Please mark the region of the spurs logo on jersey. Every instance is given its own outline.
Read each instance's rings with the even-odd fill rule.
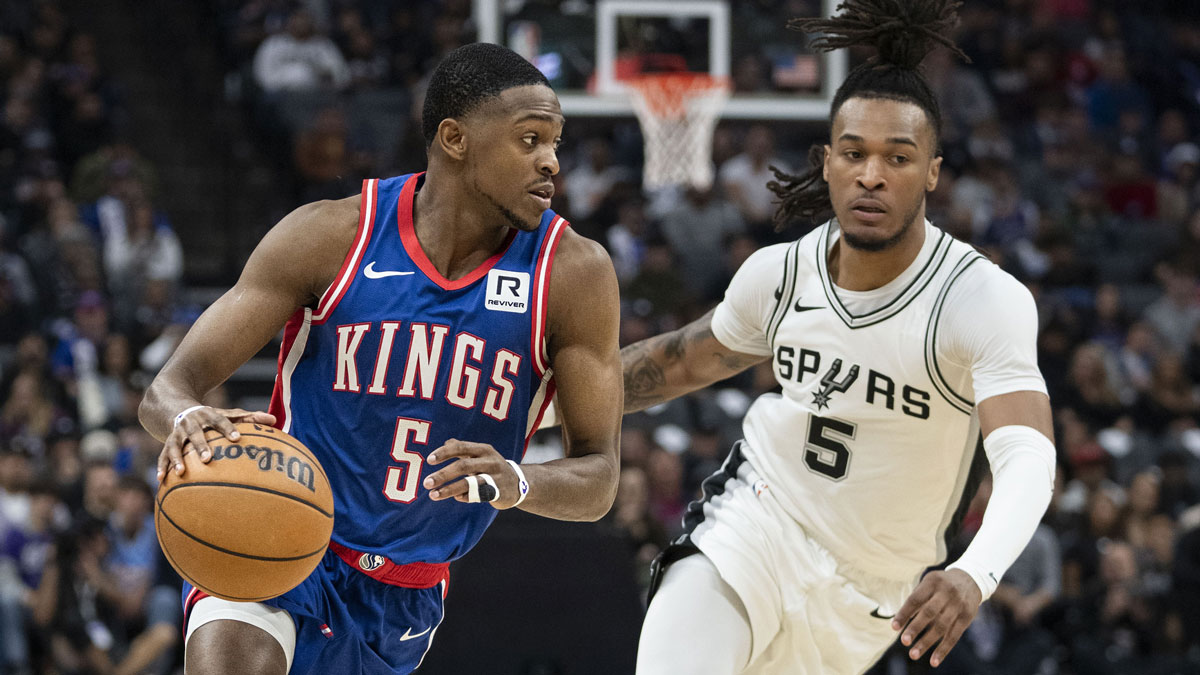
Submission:
[[[979,433],[971,359],[960,356],[965,328],[957,317],[970,302],[985,302],[969,295],[981,288],[1000,289],[991,296],[1023,309],[1029,293],[970,247],[926,223],[926,243],[914,263],[894,281],[875,291],[856,293],[834,287],[825,264],[838,230],[831,222],[794,243],[765,248],[747,262],[714,317],[714,332],[728,347],[771,356],[774,373],[783,393],[761,396],[744,418],[745,454],[790,514],[830,551],[876,576],[904,578],[946,557],[943,538],[964,492]],[[1035,361],[1028,366],[1040,383]]]
[[[888,410],[898,410],[904,414],[917,419],[929,419],[929,393],[905,383],[898,387],[895,379],[872,369],[868,369],[865,382],[859,391],[851,391],[851,387],[859,380],[860,365],[853,364],[844,376],[838,379],[843,365],[843,358],[832,358],[832,364],[819,379],[821,388],[812,393],[812,402],[820,409],[828,408],[830,401],[834,394],[848,392],[852,395],[862,395],[868,404],[885,406]],[[783,380],[803,381],[805,377],[814,376],[819,372],[823,362],[829,362],[830,356],[823,358],[820,352],[802,347],[780,345],[775,349],[774,358],[777,377]]]

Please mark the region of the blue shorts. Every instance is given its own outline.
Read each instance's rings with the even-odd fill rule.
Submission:
[[[290,675],[339,673],[349,675],[405,675],[415,670],[423,659],[443,618],[446,580],[430,588],[409,588],[383,583],[352,567],[329,550],[312,574],[291,591],[262,603],[288,611],[296,627],[296,645]],[[204,594],[185,582],[183,592],[186,631],[188,611]]]

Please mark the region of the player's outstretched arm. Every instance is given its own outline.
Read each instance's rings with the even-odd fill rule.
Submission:
[[[721,381],[765,360],[770,357],[737,352],[726,347],[714,336],[712,326],[714,309],[698,319],[674,331],[640,341],[621,349],[624,391],[624,413],[639,411]]]
[[[174,422],[176,415],[198,406],[201,399],[261,349],[279,331],[299,306],[315,303],[336,274],[353,240],[358,220],[358,197],[306,205],[288,215],[266,235],[251,255],[237,283],[201,315],[150,386],[139,409],[139,419],[148,432],[165,443],[158,464],[160,480],[168,469],[183,474],[182,449],[190,441],[205,462],[210,452],[203,436],[205,428],[214,428],[236,440],[233,423],[246,420],[273,425],[275,419],[267,413],[199,407],[187,414],[177,426]]]

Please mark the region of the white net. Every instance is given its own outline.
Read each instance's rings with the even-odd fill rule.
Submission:
[[[731,94],[728,79],[700,73],[660,73],[640,76],[627,82],[635,112],[642,130],[645,145],[644,188],[648,190],[677,185],[706,189],[713,183],[712,148],[713,133],[721,110]]]

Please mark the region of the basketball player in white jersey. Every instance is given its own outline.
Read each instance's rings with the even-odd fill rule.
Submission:
[[[796,242],[763,248],[746,261],[713,312],[678,330],[624,348],[625,412],[637,411],[706,386],[769,359],[783,393],[760,396],[745,416],[743,438],[685,516],[687,534],[658,560],[659,584],[649,605],[638,652],[638,675],[777,673],[816,675],[862,673],[899,637],[913,660],[929,654],[932,666],[940,665],[1031,536],[1049,503],[1055,467],[1050,405],[1036,361],[1036,313],[1033,298],[1021,284],[975,251],[925,220],[925,197],[938,184],[941,118],[935,98],[916,68],[926,53],[939,44],[958,51],[943,34],[955,23],[957,4],[943,0],[847,0],[835,19],[792,22],[796,28],[826,34],[816,45],[828,50],[863,43],[880,48],[877,56],[850,74],[832,102],[830,140],[814,157],[813,172],[771,183],[780,198],[779,221],[831,210],[835,217]],[[981,528],[964,554],[942,571],[922,572],[945,561],[944,537],[966,492],[974,492],[970,470],[980,434],[995,484]]]

